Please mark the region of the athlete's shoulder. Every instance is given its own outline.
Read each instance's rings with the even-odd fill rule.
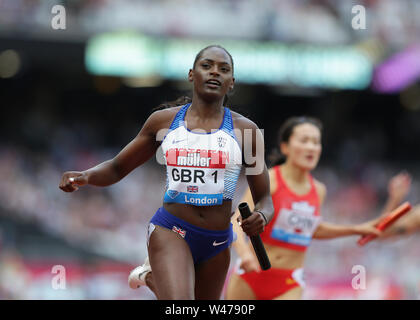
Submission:
[[[156,129],[160,129],[169,128],[174,118],[178,112],[182,107],[183,106],[179,106],[177,107],[173,107],[154,111],[149,117],[146,122],[148,125]]]
[[[321,204],[323,203],[326,197],[327,191],[326,185],[318,180],[314,178],[313,177],[314,184],[319,197],[320,203]]]
[[[231,110],[232,118],[235,128],[242,129],[258,129],[258,127],[253,121],[246,117],[236,112]]]
[[[159,119],[163,120],[173,118],[180,110],[183,106],[179,106],[175,107],[167,108],[164,109],[153,111],[149,118],[153,117],[155,119]]]

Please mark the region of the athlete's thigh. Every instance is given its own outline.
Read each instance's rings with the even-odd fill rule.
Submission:
[[[196,283],[195,288],[196,299],[209,300],[209,299],[213,300],[220,299],[223,288],[230,263],[230,248],[227,248],[215,256],[201,263],[196,266],[196,272],[195,279]]]
[[[182,237],[171,230],[159,226],[155,226],[155,230],[151,233],[149,241],[148,250],[151,267],[153,271],[153,279],[157,292],[158,298],[167,300],[172,299],[194,299],[194,265],[190,249],[187,243]]]
[[[256,297],[253,291],[246,281],[243,279],[237,274],[233,273],[230,278],[228,284],[226,292],[226,297],[225,295],[226,300],[254,300],[257,298]]]
[[[289,290],[285,293],[273,299],[274,300],[300,300],[302,297],[303,291],[302,287],[299,286]]]

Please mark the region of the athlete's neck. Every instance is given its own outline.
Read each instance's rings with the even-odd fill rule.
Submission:
[[[286,161],[280,168],[283,178],[287,180],[288,181],[293,182],[293,184],[300,185],[304,185],[309,182],[309,174],[310,174],[308,170],[304,170],[296,166],[289,161]]]
[[[191,106],[189,108],[190,115],[201,118],[202,119],[211,119],[218,116],[223,113],[223,100],[216,101],[212,102],[208,102],[203,100],[199,98],[195,98],[197,99],[193,99]]]

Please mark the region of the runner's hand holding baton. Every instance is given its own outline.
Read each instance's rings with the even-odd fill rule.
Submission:
[[[377,229],[381,231],[385,230],[389,227],[397,220],[403,216],[406,213],[411,210],[411,206],[409,202],[405,202],[394,210],[382,218],[375,227]],[[363,246],[367,243],[376,238],[378,236],[372,235],[368,235],[361,237],[357,242],[359,246]]]
[[[256,234],[258,235],[251,236],[250,239],[262,270],[268,270],[271,266],[270,262],[263,244],[260,235]],[[247,203],[243,202],[244,203],[240,203],[238,207],[242,218],[243,220],[247,218],[252,214]]]

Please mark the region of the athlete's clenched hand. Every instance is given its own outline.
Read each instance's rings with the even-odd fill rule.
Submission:
[[[254,211],[248,218],[244,219],[238,218],[240,224],[243,230],[249,237],[257,235],[264,231],[265,221],[265,220],[260,212]]]

